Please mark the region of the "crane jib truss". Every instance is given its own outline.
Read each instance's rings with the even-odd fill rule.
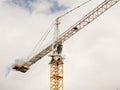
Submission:
[[[120,1],[120,0],[106,0],[103,2],[94,9],[87,14],[80,20],[76,23],[63,33],[59,36],[58,41],[59,42],[63,43],[65,41],[68,39],[83,28],[94,20],[98,17],[103,13],[106,11],[115,4]],[[26,72],[32,64],[36,63],[38,61],[46,55],[52,51],[52,45],[56,43],[56,41],[52,43],[51,44],[36,55],[28,61],[24,63],[24,64],[17,68],[15,69],[22,72]]]

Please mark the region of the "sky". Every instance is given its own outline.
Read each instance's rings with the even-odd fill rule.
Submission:
[[[86,0],[27,0],[0,0],[0,90],[49,90],[49,67],[48,63],[49,63],[51,59],[48,55],[34,65],[30,67],[30,70],[26,73],[22,73],[11,69],[13,64],[17,62],[24,62],[26,57],[27,57],[35,46],[42,36],[51,25],[57,17],[61,15],[75,7],[83,3]],[[119,2],[111,8],[75,35],[68,40],[63,44],[63,55],[65,59],[64,62],[64,90],[116,90],[116,89],[120,90],[120,69],[119,71],[120,65],[120,54],[119,56],[120,50],[120,2]],[[105,0],[90,0],[92,1],[65,16],[60,19],[60,33],[65,31],[72,25],[79,20],[86,14],[98,5]],[[50,34],[47,38],[43,47],[44,47],[54,38],[53,29]]]

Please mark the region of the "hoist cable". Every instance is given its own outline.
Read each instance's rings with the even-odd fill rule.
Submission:
[[[30,54],[28,55],[27,59],[31,58],[29,57],[31,56],[37,52],[38,52],[39,48],[41,48],[42,45],[46,39],[52,28],[55,24],[55,20],[48,29],[41,38],[32,50]],[[91,1],[92,0],[87,0],[87,1],[78,6],[74,8],[62,15],[56,18],[58,19],[58,20],[68,14],[81,7]]]
[[[80,5],[74,8],[62,15],[58,17],[58,19],[63,17],[73,11],[81,7],[91,1],[93,0],[86,0],[88,1],[84,2]]]
[[[53,22],[47,30],[40,39],[35,46],[27,57],[26,60],[28,59],[40,49],[37,48],[41,48],[42,45],[51,31],[54,25],[55,21],[53,21]]]

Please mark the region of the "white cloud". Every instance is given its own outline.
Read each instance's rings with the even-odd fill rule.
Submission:
[[[6,0],[6,2],[4,2],[14,7],[18,7],[27,11],[30,13],[32,13],[36,11],[39,12],[41,12],[42,9],[42,13],[46,13],[46,12],[51,14],[54,13],[65,10],[66,9],[68,8],[63,4],[61,4],[56,0]]]
[[[34,12],[39,13],[48,13],[49,8],[53,5],[52,4],[48,2],[44,1],[40,3],[37,3],[33,4],[34,10]]]
[[[120,74],[119,70],[120,66],[119,67],[120,61],[119,62],[120,55],[119,57],[120,49],[120,28],[119,24],[120,16],[119,18],[120,13],[119,8],[120,2],[118,4],[112,7],[112,8],[90,24],[80,32],[64,43],[64,49],[63,53],[68,55],[67,60],[64,60],[65,64],[65,90],[72,90],[74,89],[79,90],[81,89],[86,90],[115,90],[116,88],[120,88],[120,77],[119,79]],[[43,7],[39,7],[39,4],[34,5],[35,11],[31,14],[20,8],[16,8],[0,2],[0,77],[1,75],[0,82],[0,90],[37,90],[45,90],[49,89],[49,68],[48,64],[51,58],[45,57],[39,62],[33,65],[27,73],[23,74],[19,72],[12,70],[6,77],[6,69],[13,64],[15,59],[22,58],[28,55],[28,54],[35,45],[41,36],[49,26],[59,13],[52,14],[36,13],[37,12],[46,10],[51,7],[51,3],[44,2],[41,6]],[[96,1],[92,2],[86,6],[79,9],[61,19],[61,27],[62,33],[67,28],[73,24],[87,12],[85,11],[89,11],[94,7],[90,5],[94,5]],[[58,2],[63,4],[63,5],[71,7],[79,5],[79,1],[71,0],[63,1],[61,0]],[[48,7],[44,7],[45,4]],[[99,0],[98,4],[101,1]],[[82,0],[80,3],[84,1]]]

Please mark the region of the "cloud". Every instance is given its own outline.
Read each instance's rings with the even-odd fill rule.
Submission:
[[[20,7],[30,12],[34,11],[33,10],[32,3],[36,2],[36,0],[7,0],[7,3],[11,5]]]
[[[52,3],[52,6],[50,8],[50,12],[53,13],[54,13],[68,9],[66,8],[68,7],[64,5],[60,5],[58,1],[56,0],[52,0],[54,1],[51,0]]]
[[[64,65],[65,69],[64,73],[65,77],[64,79],[65,83],[65,90],[81,90],[79,89],[86,90],[115,90],[116,88],[120,88],[120,70],[119,72],[120,64],[120,54],[119,56],[120,50],[120,27],[119,23],[120,17],[119,18],[120,12],[119,8],[120,2],[114,6],[109,10],[87,26],[86,27],[63,44],[64,45],[63,52],[65,55],[68,54],[64,61],[65,63]],[[16,58],[23,58],[29,54],[31,50],[39,39],[50,25],[55,18],[55,15],[60,13],[54,11],[54,14],[44,14],[45,11],[50,12],[50,7],[54,7],[53,1],[47,0],[43,1],[38,3],[35,2],[31,4],[33,9],[32,14],[28,14],[29,10],[25,9],[24,7],[16,6],[16,4],[11,4],[13,5],[8,4],[0,5],[0,77],[1,75],[0,82],[0,90],[45,90],[49,89],[49,67],[48,63],[49,63],[51,58],[45,57],[41,60],[32,66],[28,72],[24,74],[11,69],[12,64],[13,65]],[[65,30],[72,25],[81,18],[84,11],[90,11],[93,5],[86,5],[86,9],[80,9],[76,12],[70,14],[72,15],[66,15],[61,21],[61,27]],[[71,7],[72,3],[76,6],[81,3],[81,0],[77,3],[78,0],[59,0],[58,8],[62,5]],[[41,13],[35,13],[39,11]],[[101,0],[96,0],[97,2]],[[52,38],[46,39],[48,40]],[[8,72],[6,71],[8,68]]]
[[[14,7],[20,7],[20,8],[25,10],[29,12],[30,13],[34,12],[34,10],[35,12],[37,8],[37,11],[41,12],[41,7],[42,9],[43,8],[43,6],[44,4],[44,8],[46,8],[47,9],[43,9],[42,10],[42,12],[55,13],[61,11],[63,11],[67,9],[67,6],[63,5],[62,3],[62,5],[57,1],[59,0],[6,0],[6,3]]]

